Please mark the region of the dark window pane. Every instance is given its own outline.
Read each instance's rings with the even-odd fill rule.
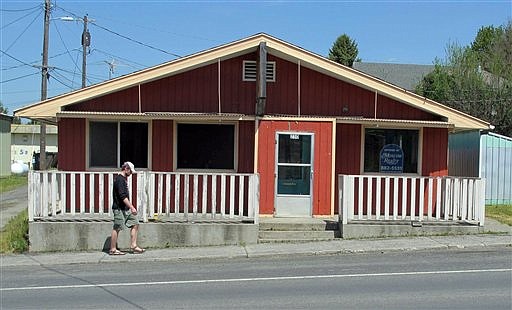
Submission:
[[[287,163],[310,164],[311,162],[311,135],[287,134],[279,134],[279,140],[278,163]]]
[[[117,167],[117,123],[109,122],[90,122],[89,133],[90,167]]]
[[[310,174],[311,166],[278,166],[278,194],[303,195],[310,195]]]
[[[418,149],[419,131],[417,130],[380,129],[365,129],[364,169],[365,172],[380,172],[380,154],[384,146],[391,144],[399,145],[403,152],[403,173],[417,173],[418,157]]]
[[[148,124],[146,123],[124,122],[120,124],[120,165],[126,161],[130,161],[134,164],[136,168],[148,168]]]
[[[177,137],[177,167],[184,169],[234,169],[234,135],[235,125],[215,124],[178,124]]]

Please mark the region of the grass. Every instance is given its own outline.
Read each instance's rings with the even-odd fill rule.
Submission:
[[[26,185],[28,183],[28,179],[26,175],[20,175],[22,176],[16,175],[10,175],[12,176],[4,177],[0,178],[0,193],[3,193],[11,190],[16,188],[20,186]]]
[[[505,205],[490,205],[486,206],[486,217],[488,217],[496,220],[507,225],[512,226],[512,205],[508,204],[509,205],[503,204]]]
[[[10,220],[4,228],[4,230],[0,232],[0,253],[20,253],[24,252],[28,250],[28,213],[26,209],[19,214]]]

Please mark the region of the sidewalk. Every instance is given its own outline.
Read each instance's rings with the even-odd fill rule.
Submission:
[[[232,258],[245,258],[314,255],[329,255],[338,254],[384,252],[446,249],[459,248],[475,248],[512,246],[512,234],[480,234],[478,235],[461,235],[422,237],[349,240],[342,240],[300,243],[270,243],[239,246],[191,247],[183,248],[149,249],[143,254],[128,254],[121,256],[111,256],[103,252],[71,252],[49,253],[32,253],[12,255],[0,255],[0,267],[39,265],[82,264],[86,263],[95,264],[122,262],[167,262],[189,260]]]

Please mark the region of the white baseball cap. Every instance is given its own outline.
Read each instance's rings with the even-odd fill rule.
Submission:
[[[136,172],[136,171],[132,162],[128,161],[126,162],[122,165],[122,168],[130,167],[129,168],[133,174],[134,173]]]

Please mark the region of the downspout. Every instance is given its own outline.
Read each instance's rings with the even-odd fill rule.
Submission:
[[[257,94],[256,95],[256,104],[255,115],[260,117],[264,116],[265,112],[266,98],[266,78],[267,56],[266,42],[260,42],[258,50],[257,61],[256,89]]]
[[[138,112],[141,113],[142,113],[141,110],[141,88],[139,83],[138,86]]]
[[[378,96],[378,92],[375,90],[374,108],[374,119],[377,119],[377,108]]]
[[[218,62],[218,113],[221,114],[221,60],[219,57]]]
[[[298,105],[298,116],[302,115],[301,114],[301,63],[299,59],[298,62],[298,74],[297,87]]]

